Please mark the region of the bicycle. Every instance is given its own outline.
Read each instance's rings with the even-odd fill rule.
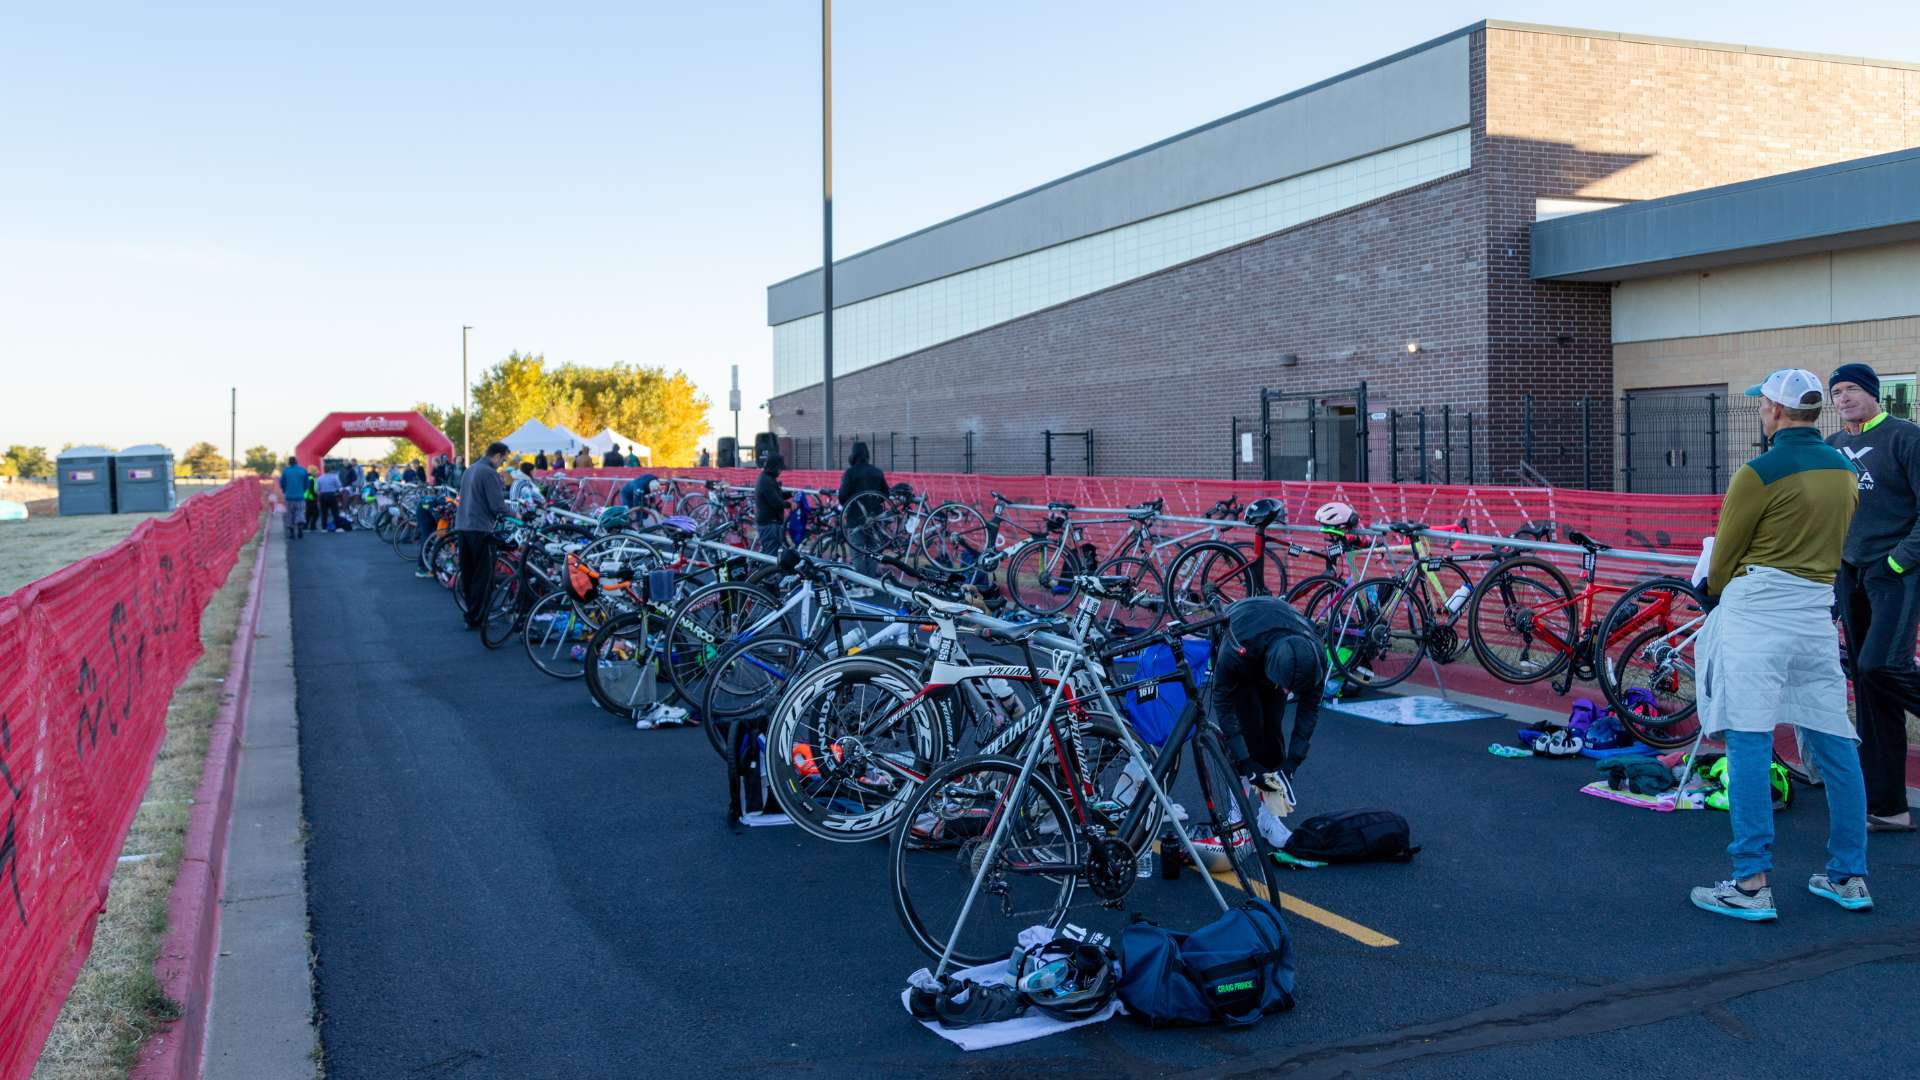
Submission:
[[[1244,522],[1255,530],[1251,558],[1236,544],[1211,539],[1190,545],[1175,558],[1166,572],[1164,600],[1168,614],[1179,621],[1190,621],[1222,612],[1235,601],[1251,596],[1271,595],[1267,581],[1270,560],[1267,528],[1276,523],[1285,524],[1285,510],[1276,499],[1260,499],[1249,505],[1243,515]],[[1285,592],[1284,567],[1280,579]]]
[[[1213,726],[1203,721],[1198,686],[1178,641],[1181,635],[1219,625],[1224,616],[1180,626],[1096,651],[1086,644],[1098,593],[1113,585],[1094,578],[1079,582],[1085,593],[1069,639],[1029,633],[1018,638],[1026,664],[1004,666],[1049,692],[1037,725],[1015,757],[991,753],[950,760],[920,782],[893,830],[889,867],[894,908],[917,947],[937,960],[936,979],[955,966],[985,963],[1003,955],[1016,932],[1035,923],[1058,929],[1070,912],[1076,891],[1085,886],[1103,907],[1120,908],[1139,878],[1138,867],[1164,825],[1193,866],[1208,866],[1168,792],[1181,759],[1191,745],[1205,806],[1197,820],[1218,841],[1232,883],[1250,895],[1273,898],[1272,849],[1256,825],[1256,811]],[[1093,771],[1083,742],[1093,716],[1119,717],[1115,694],[1180,681],[1190,696],[1162,750],[1152,754],[1125,721],[1114,724],[1116,754]],[[1106,664],[1153,643],[1171,646],[1176,672],[1115,685],[1106,676]],[[1223,911],[1228,905],[1210,873],[1201,877]],[[1035,642],[1053,654],[1054,663],[1043,668],[1033,655]],[[1104,783],[1102,775],[1116,775],[1125,785]]]
[[[1482,667],[1499,680],[1517,685],[1552,679],[1555,693],[1566,694],[1576,679],[1598,682],[1621,720],[1641,739],[1656,747],[1673,748],[1691,740],[1672,730],[1693,708],[1691,664],[1684,675],[1668,653],[1664,668],[1647,653],[1648,667],[1633,657],[1657,644],[1685,655],[1704,620],[1704,603],[1690,584],[1677,578],[1658,577],[1629,586],[1597,582],[1597,557],[1611,546],[1571,530],[1566,538],[1581,549],[1581,587],[1576,591],[1559,568],[1538,555],[1524,554],[1504,559],[1481,580],[1468,602],[1469,642]],[[1646,715],[1632,708],[1616,675],[1622,671],[1649,671],[1672,683],[1663,689],[1674,704],[1672,714]],[[1594,615],[1602,597],[1614,596],[1614,609],[1598,621]]]

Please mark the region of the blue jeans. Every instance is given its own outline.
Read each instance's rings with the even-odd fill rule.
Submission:
[[[1774,833],[1770,773],[1773,733],[1727,731],[1726,740],[1728,762],[1727,785],[1733,841],[1728,848],[1736,881],[1771,870]],[[1829,827],[1827,873],[1834,880],[1867,874],[1866,802],[1864,784],[1856,743],[1840,736],[1801,729],[1802,744],[1823,777],[1829,812]]]

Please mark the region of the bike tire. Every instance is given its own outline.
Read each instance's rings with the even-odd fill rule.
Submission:
[[[726,649],[711,666],[704,679],[705,689],[700,704],[700,721],[716,753],[727,759],[726,731],[737,721],[770,714],[793,681],[807,670],[816,656],[802,639],[786,634],[767,633],[739,642]]]
[[[584,678],[587,668],[587,646],[598,627],[583,613],[564,590],[543,597],[528,611],[521,637],[524,649],[536,668],[550,677],[567,681]]]
[[[1571,661],[1571,652],[1539,643],[1533,627],[1544,627],[1569,644],[1576,642],[1571,601],[1573,590],[1564,573],[1550,563],[1533,556],[1517,556],[1498,563],[1475,588],[1468,601],[1469,642],[1474,655],[1486,672],[1509,684],[1524,685],[1549,679],[1561,673]],[[1553,652],[1551,659],[1543,662],[1535,654],[1536,650]]]
[[[985,824],[1005,812],[1022,764],[1010,757],[959,758],[934,771],[917,791],[893,831],[889,855],[890,891],[895,911],[912,942],[931,959],[943,956],[952,940],[952,967],[974,966],[1006,957],[1009,941],[1029,924],[1056,929],[1064,922],[1078,884],[1079,873],[1045,874],[1048,863],[1077,867],[1082,861],[1080,839],[1066,802],[1041,770],[1035,770],[1014,804],[989,873],[996,875],[995,892],[984,886],[956,936],[957,917],[979,869],[985,866]],[[1015,885],[1032,883],[1015,897]],[[1017,872],[1038,866],[1042,872]],[[984,835],[966,836],[977,828]]]
[[[927,562],[936,569],[946,573],[960,573],[969,569],[977,557],[977,553],[985,549],[989,529],[987,521],[978,509],[964,502],[950,501],[941,504],[930,511],[922,527],[922,549]]]
[[[1048,617],[1067,609],[1077,598],[1079,590],[1071,581],[1081,557],[1072,547],[1054,539],[1032,541],[1019,547],[1007,560],[1005,583],[1007,597],[1022,610],[1036,617]]]
[[[1123,556],[1108,560],[1098,568],[1097,573],[1102,576],[1124,577],[1129,581],[1126,598],[1119,600],[1102,600],[1095,617],[1096,624],[1111,632],[1134,634],[1152,633],[1163,625],[1166,619],[1165,602],[1165,582],[1157,568],[1148,560],[1135,556]]]
[[[480,633],[483,646],[490,650],[497,650],[506,644],[518,629],[523,603],[520,574],[510,569],[504,578],[499,574],[497,565],[493,591],[489,597],[487,611],[483,613]]]
[[[1394,577],[1367,578],[1349,587],[1330,605],[1325,638],[1335,674],[1351,682],[1362,682],[1369,689],[1384,690],[1405,680],[1417,669],[1424,655],[1432,618],[1419,594]],[[1371,675],[1363,680],[1354,679],[1355,673],[1363,668]]]
[[[751,584],[739,582],[716,582],[694,591],[681,600],[664,630],[665,671],[675,691],[690,704],[699,704],[704,698],[704,677],[709,666],[748,630],[781,607],[781,601],[771,592]],[[790,616],[782,616],[758,632],[798,636]]]
[[[1598,682],[1615,714],[1639,740],[1657,748],[1671,749],[1690,744],[1698,732],[1698,723],[1690,723],[1697,707],[1693,645],[1696,619],[1705,617],[1705,597],[1684,579],[1662,577],[1640,582],[1620,595],[1605,617],[1599,636]],[[1636,688],[1654,696],[1651,716],[1643,694],[1637,711],[1627,699]],[[1664,644],[1680,649],[1676,655],[1660,656],[1654,648]]]
[[[921,693],[923,686],[903,665],[865,654],[824,662],[802,675],[781,699],[769,724],[763,767],[776,801],[801,830],[834,843],[858,843],[886,837],[920,781],[898,775],[897,768],[925,777],[944,758],[946,750],[941,725]],[[868,779],[862,761],[829,774],[808,760],[827,758],[852,730],[860,730],[861,752],[889,756],[888,768],[879,770],[895,780],[891,792]]]
[[[1239,889],[1242,893],[1272,903],[1276,901],[1275,851],[1257,826],[1259,810],[1248,795],[1246,786],[1224,751],[1218,731],[1209,726],[1195,737],[1196,772],[1205,805],[1204,816],[1227,857],[1228,870],[1212,874],[1215,878]]]
[[[1257,588],[1252,567],[1245,555],[1233,545],[1222,541],[1207,540],[1189,546],[1177,555],[1165,573],[1165,609],[1170,618],[1186,622],[1223,613],[1231,603],[1255,594]]]

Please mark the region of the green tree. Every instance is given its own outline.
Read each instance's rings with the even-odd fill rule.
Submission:
[[[187,475],[199,477],[223,477],[228,471],[228,460],[213,443],[203,441],[193,444],[180,460],[180,464],[185,468]]]
[[[262,477],[272,476],[279,463],[277,456],[267,447],[262,444],[246,449],[244,457],[245,468]]]
[[[55,472],[55,464],[44,447],[33,447],[15,444],[7,449],[4,459],[10,469],[5,474],[24,478],[51,478]]]

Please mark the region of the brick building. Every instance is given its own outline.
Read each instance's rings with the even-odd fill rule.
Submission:
[[[1920,66],[1497,22],[1481,23],[834,263],[836,431],[899,433],[880,463],[923,468],[1024,473],[1042,468],[1042,432],[1093,433],[1094,462],[1081,461],[1078,438],[1054,440],[1055,467],[1112,473],[1441,480],[1524,478],[1603,485],[1616,475],[1618,370],[1639,354],[1615,340],[1614,280],[1533,273],[1533,228],[1540,222],[1920,145]],[[820,274],[818,269],[768,288],[775,385],[770,422],[808,465],[822,459]]]

